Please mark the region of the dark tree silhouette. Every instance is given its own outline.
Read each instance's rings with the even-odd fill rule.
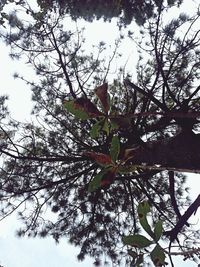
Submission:
[[[24,227],[18,231],[19,236],[24,235],[45,237],[50,234],[57,242],[62,237],[67,237],[72,244],[82,247],[77,259],[82,260],[88,254],[94,257],[97,266],[105,254],[118,266],[126,253],[122,241],[123,235],[139,233],[139,220],[137,214],[137,205],[146,198],[152,208],[152,221],[162,219],[164,228],[163,239],[177,242],[176,246],[186,258],[199,252],[198,246],[189,253],[190,249],[199,236],[198,231],[193,231],[187,220],[199,207],[199,196],[192,205],[185,192],[185,172],[200,172],[200,138],[199,132],[200,102],[199,69],[200,55],[199,51],[200,31],[194,27],[199,21],[199,12],[190,18],[184,14],[166,24],[163,19],[166,13],[164,5],[159,5],[157,0],[157,17],[148,18],[141,32],[141,40],[138,45],[140,56],[136,70],[138,79],[134,82],[130,73],[125,75],[119,70],[113,83],[108,80],[108,90],[111,100],[109,105],[105,97],[107,93],[107,75],[111,66],[113,56],[117,55],[116,49],[110,58],[106,59],[103,54],[105,44],[101,43],[89,56],[84,50],[84,39],[81,31],[72,31],[67,28],[64,14],[46,10],[46,15],[36,12],[25,6],[25,10],[31,18],[28,23],[22,20],[14,12],[7,16],[9,31],[2,30],[1,36],[7,44],[11,46],[11,58],[28,57],[28,62],[36,71],[35,81],[28,81],[18,73],[14,77],[23,79],[32,89],[33,111],[33,123],[16,123],[11,121],[9,128],[1,127],[5,136],[0,147],[0,151],[4,161],[0,172],[1,192],[1,217],[7,216],[17,209],[21,209],[19,214],[24,223]],[[113,136],[117,136],[120,143],[118,159],[122,164],[121,171],[110,169],[95,190],[88,190],[92,182],[108,160]],[[45,210],[51,210],[55,215],[51,221]],[[77,113],[73,115],[73,107],[66,107],[66,103],[72,103]],[[87,120],[76,119],[90,114]],[[181,243],[181,236],[185,237],[187,243]],[[170,243],[168,254],[172,255]],[[135,38],[129,31],[129,38]]]
[[[140,25],[144,24],[146,20],[154,16],[156,11],[164,1],[159,1],[153,0],[155,1],[121,0],[114,0],[104,1],[100,0],[94,1],[90,0],[70,1],[56,0],[48,1],[42,0],[38,0],[37,2],[44,12],[51,10],[57,6],[61,14],[69,13],[72,18],[76,20],[79,18],[83,18],[89,21],[93,21],[94,19],[98,19],[103,18],[106,22],[106,20],[110,20],[115,17],[119,18],[119,22],[126,25],[130,23],[133,19]],[[180,0],[174,0],[170,1],[165,1],[166,7],[170,7],[174,5],[179,5],[183,2]]]
[[[109,21],[113,18],[118,18],[119,25],[126,25],[130,24],[134,20],[139,25],[143,25],[148,19],[156,16],[158,10],[162,4],[167,8],[174,6],[179,6],[184,0],[174,0],[160,1],[154,0],[150,1],[130,0],[107,0],[109,1],[99,0],[94,1],[92,0],[71,0],[67,1],[59,0],[37,0],[37,3],[40,8],[40,14],[44,15],[50,12],[54,12],[56,9],[61,15],[68,14],[74,20],[81,18],[91,22],[95,19],[99,19],[103,18],[105,21]],[[26,8],[26,12],[33,12],[30,6],[26,4],[26,1],[22,0],[4,0],[0,5],[0,12],[6,4],[13,3],[17,6],[16,7],[20,5]],[[4,18],[5,13],[2,13]],[[4,20],[2,19],[0,22]]]

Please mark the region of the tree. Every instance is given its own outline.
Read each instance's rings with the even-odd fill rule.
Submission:
[[[73,1],[53,0],[37,0],[37,3],[40,8],[40,12],[44,15],[47,13],[57,10],[61,15],[69,14],[72,19],[76,20],[80,18],[83,18],[88,21],[93,21],[94,19],[98,19],[102,18],[106,21],[110,20],[113,18],[118,18],[119,25],[126,25],[130,24],[134,19],[137,24],[141,25],[145,23],[148,19],[155,16],[159,7],[160,7],[161,1],[151,1],[125,0],[112,0],[106,1],[98,0],[94,1],[90,0]],[[18,5],[22,5],[26,8],[27,12],[31,12],[31,8],[28,4],[27,6],[24,0],[4,0],[1,4],[0,9],[7,4],[12,3]],[[171,7],[175,5],[181,6],[182,0],[166,0],[165,3],[166,7]],[[6,13],[1,13],[4,15]]]
[[[199,97],[199,30],[194,29],[199,20],[199,14],[189,17],[183,14],[168,23],[164,22],[166,11],[163,5],[159,7],[157,16],[147,20],[141,32],[141,40],[138,44],[140,58],[137,67],[137,82],[132,81],[131,74],[125,74],[120,68],[112,83],[109,79],[108,73],[111,66],[112,58],[118,54],[116,49],[108,60],[103,56],[105,45],[101,42],[89,56],[84,50],[84,39],[80,30],[67,29],[65,16],[52,11],[45,15],[33,10],[27,14],[27,7],[23,6],[26,15],[30,16],[29,21],[20,19],[15,12],[6,17],[10,27],[8,33],[2,31],[1,36],[12,47],[11,58],[27,57],[29,63],[36,71],[36,78],[32,81],[28,81],[18,73],[14,76],[24,80],[32,89],[34,106],[33,111],[34,123],[21,124],[12,122],[12,132],[17,133],[12,138],[5,129],[6,144],[0,146],[0,151],[4,161],[1,171],[1,197],[2,207],[1,212],[2,218],[23,206],[19,213],[25,227],[19,230],[18,235],[43,236],[51,235],[57,241],[65,235],[72,244],[82,247],[78,257],[81,261],[88,254],[94,257],[97,266],[104,255],[108,256],[117,266],[127,253],[123,243],[130,245],[130,240],[123,237],[140,233],[140,224],[151,236],[146,217],[150,203],[152,223],[160,226],[160,219],[163,225],[162,238],[169,241],[169,250],[158,249],[156,256],[163,251],[171,257],[171,242],[179,241],[175,245],[180,254],[186,258],[199,253],[198,244],[191,250],[199,234],[187,224],[188,218],[199,208],[199,196],[192,205],[185,194],[185,176],[183,172],[199,172],[199,151],[200,137],[198,133],[200,112]],[[56,219],[52,220],[44,213],[47,208],[56,214]],[[129,251],[130,257],[140,260],[141,253],[133,257],[133,250]],[[147,208],[140,213],[141,203]],[[182,242],[181,236],[185,236],[187,243]],[[129,38],[135,38],[129,30]],[[138,218],[138,212],[144,219]]]
[[[93,21],[95,18],[98,19],[102,18],[105,20],[110,20],[114,17],[119,18],[119,22],[126,25],[130,23],[134,19],[140,25],[144,24],[145,21],[155,15],[155,11],[160,5],[161,1],[140,1],[136,0],[132,1],[117,0],[105,1],[100,0],[96,1],[87,0],[83,1],[68,1],[56,0],[52,1],[38,0],[38,4],[44,12],[51,10],[57,6],[61,14],[69,13],[72,18],[76,20],[79,18],[83,18],[89,21]],[[179,5],[183,2],[179,0],[177,1],[166,1],[166,6],[172,6],[175,4]]]

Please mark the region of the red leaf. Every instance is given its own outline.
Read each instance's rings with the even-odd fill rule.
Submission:
[[[95,92],[101,102],[102,105],[105,112],[107,113],[109,109],[110,104],[109,103],[109,96],[107,91],[108,89],[108,85],[109,84],[105,83],[104,84],[100,86],[95,89]]]
[[[93,159],[99,164],[103,165],[107,165],[112,164],[112,160],[110,156],[102,153],[90,152],[86,152],[83,154]]]
[[[116,174],[116,168],[113,168],[104,174],[100,183],[101,187],[105,189],[109,187],[113,182],[115,178]]]
[[[94,117],[103,116],[103,113],[98,110],[96,106],[96,105],[93,104],[89,99],[81,97],[81,98],[76,99],[74,103],[74,107],[78,109],[81,109],[89,114],[90,117]]]

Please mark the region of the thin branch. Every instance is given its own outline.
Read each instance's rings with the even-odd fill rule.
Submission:
[[[147,97],[162,110],[164,111],[168,111],[168,108],[156,98],[153,96],[152,92],[147,92],[145,91],[141,88],[136,85],[129,80],[127,78],[124,82],[126,85],[137,91],[143,95]]]
[[[189,102],[193,97],[194,96],[200,91],[200,84],[189,97],[187,100]]]
[[[29,160],[43,162],[63,162],[70,163],[82,161],[86,160],[86,157],[83,156],[79,157],[62,156],[52,157],[41,157],[25,156],[21,156],[13,154],[0,148],[0,152],[15,159],[24,160]]]
[[[22,190],[15,192],[13,196],[21,194],[33,192],[37,191],[39,192],[41,190],[51,188],[58,185],[63,184],[64,184],[68,181],[70,181],[75,178],[79,178],[82,175],[87,173],[93,169],[94,168],[94,164],[89,167],[90,168],[85,169],[82,171],[78,173],[76,173],[70,176],[67,176],[67,178],[62,179],[55,181],[49,181],[49,183],[38,187],[32,188],[26,190]]]
[[[70,92],[74,99],[76,99],[76,94],[74,92],[72,84],[66,69],[66,67],[63,61],[62,55],[57,44],[56,38],[54,34],[53,30],[51,30],[51,34],[53,38],[54,45],[57,53],[58,53],[60,63],[64,73],[65,77],[67,81],[67,83],[69,87]]]
[[[181,217],[181,215],[179,210],[178,207],[175,196],[174,183],[175,185],[174,178],[174,172],[172,171],[168,171],[169,179],[169,189],[171,200],[172,205],[176,214],[179,220]]]
[[[119,41],[118,41],[115,46],[115,48],[112,54],[112,55],[109,60],[107,68],[106,73],[104,77],[103,82],[104,84],[106,81],[106,79],[110,69],[110,66],[116,54],[118,47],[118,45]]]
[[[130,197],[131,203],[132,213],[134,228],[135,232],[137,229],[137,225],[135,211],[134,203],[134,199],[131,187],[130,181],[128,181],[127,186],[128,192]]]
[[[169,252],[165,250],[166,253],[171,255],[174,256],[184,256],[193,255],[199,253],[200,253],[200,247],[196,248],[190,249],[187,249],[187,251],[175,252],[170,252],[169,254]]]
[[[178,102],[170,89],[167,79],[167,75],[166,77],[163,68],[163,50],[162,48],[162,52],[159,56],[158,46],[157,48],[158,42],[158,36],[160,20],[161,15],[161,11],[160,9],[159,14],[156,27],[155,44],[155,52],[156,60],[158,65],[158,69],[160,70],[161,75],[163,79],[164,85],[166,88],[170,96],[177,105],[179,105],[179,102]],[[163,89],[163,95],[164,93],[164,87]],[[164,47],[165,42],[163,45],[163,49]]]

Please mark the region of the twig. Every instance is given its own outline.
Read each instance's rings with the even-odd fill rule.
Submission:
[[[181,217],[181,215],[179,210],[178,207],[175,196],[174,183],[175,185],[174,178],[174,172],[172,171],[168,171],[169,179],[169,188],[171,200],[172,205],[175,212],[179,220]]]

